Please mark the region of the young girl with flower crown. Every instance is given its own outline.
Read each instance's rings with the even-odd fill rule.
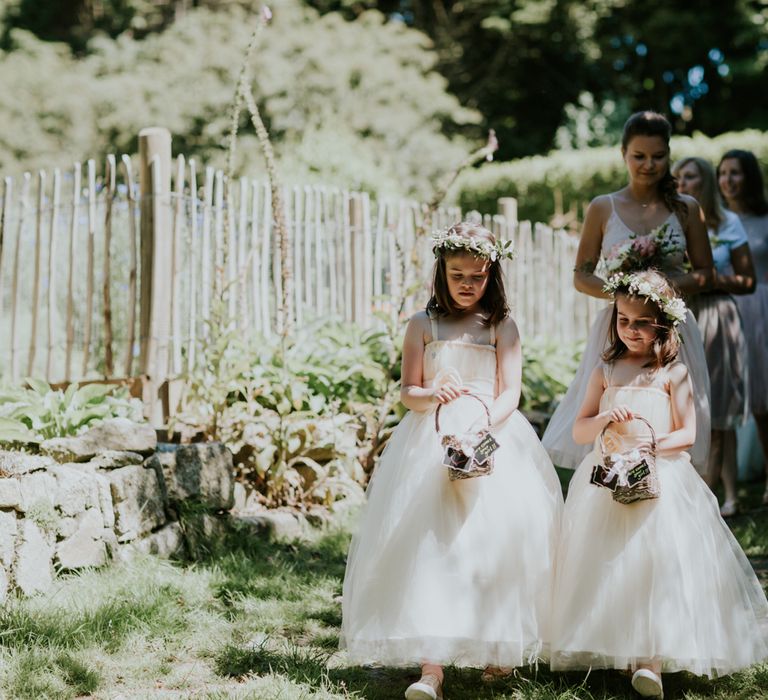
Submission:
[[[615,297],[608,345],[601,364],[592,372],[584,401],[573,426],[574,441],[596,446],[574,473],[566,502],[556,567],[557,573],[552,614],[552,668],[556,670],[600,668],[626,669],[632,673],[632,686],[644,697],[663,697],[661,673],[685,670],[708,677],[726,674],[768,658],[768,603],[748,560],[721,517],[715,497],[695,471],[686,450],[695,442],[696,424],[689,370],[677,358],[679,345],[678,326],[686,317],[686,308],[666,278],[653,270],[612,276],[605,289]],[[647,420],[655,434],[656,497],[629,503],[619,501],[599,477],[600,466],[609,464],[617,471],[612,486],[631,484],[628,469],[654,440],[649,427],[639,419]]]
[[[562,502],[561,489],[553,467],[531,426],[517,410],[520,397],[522,356],[517,326],[509,316],[500,263],[511,251],[484,227],[461,222],[432,239],[436,260],[433,276],[433,294],[424,312],[417,313],[408,323],[403,348],[401,400],[410,411],[394,431],[369,486],[367,503],[350,549],[343,591],[342,643],[352,663],[422,667],[422,677],[405,691],[407,700],[442,698],[443,664],[484,668],[489,675],[535,661],[548,651],[548,624],[555,542]],[[440,435],[457,435],[473,449],[481,450],[474,439],[487,422],[498,449],[492,452],[495,467],[490,474],[452,481]]]

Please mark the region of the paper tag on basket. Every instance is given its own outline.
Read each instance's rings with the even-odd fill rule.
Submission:
[[[499,444],[491,434],[487,433],[475,447],[474,460],[478,465],[484,465],[492,454],[499,448]]]
[[[635,485],[651,473],[650,467],[645,460],[644,460],[627,472],[627,482],[630,487]]]
[[[468,471],[470,462],[470,457],[460,450],[448,446],[443,457],[443,462],[444,466],[462,471]]]

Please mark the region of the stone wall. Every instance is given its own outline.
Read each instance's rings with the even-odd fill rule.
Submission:
[[[37,454],[0,450],[0,602],[15,588],[28,595],[49,590],[56,572],[103,565],[113,558],[124,558],[137,551],[169,556],[182,551],[186,543],[178,520],[186,504],[194,503],[199,511],[216,512],[233,508],[234,475],[231,452],[219,443],[180,445],[157,444],[155,432],[150,426],[135,424],[125,419],[111,419],[77,437],[52,439],[42,443]]]

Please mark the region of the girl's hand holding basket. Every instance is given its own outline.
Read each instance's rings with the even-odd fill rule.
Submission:
[[[620,440],[615,432],[608,430],[609,422],[602,430],[599,437],[599,444],[603,462],[593,467],[591,481],[594,485],[611,490],[615,501],[626,504],[638,501],[658,498],[660,494],[660,487],[656,469],[657,439],[652,425],[642,416],[632,414],[630,418],[618,421],[638,420],[644,422],[650,430],[650,439],[637,440],[630,449],[618,450]],[[623,418],[627,409],[623,406],[615,408],[612,414],[618,410],[618,416]]]

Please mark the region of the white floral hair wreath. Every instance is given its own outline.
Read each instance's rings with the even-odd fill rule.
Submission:
[[[683,300],[679,297],[666,296],[659,287],[651,282],[640,273],[619,273],[610,277],[602,289],[606,292],[614,295],[619,288],[626,288],[630,294],[647,298],[658,306],[662,312],[672,323],[675,328],[682,322],[686,321],[687,308]]]
[[[500,240],[495,243],[479,238],[463,236],[455,232],[454,225],[431,234],[432,252],[437,258],[443,251],[458,252],[466,251],[473,254],[474,256],[494,262],[498,260],[513,259],[516,255],[512,240]]]

